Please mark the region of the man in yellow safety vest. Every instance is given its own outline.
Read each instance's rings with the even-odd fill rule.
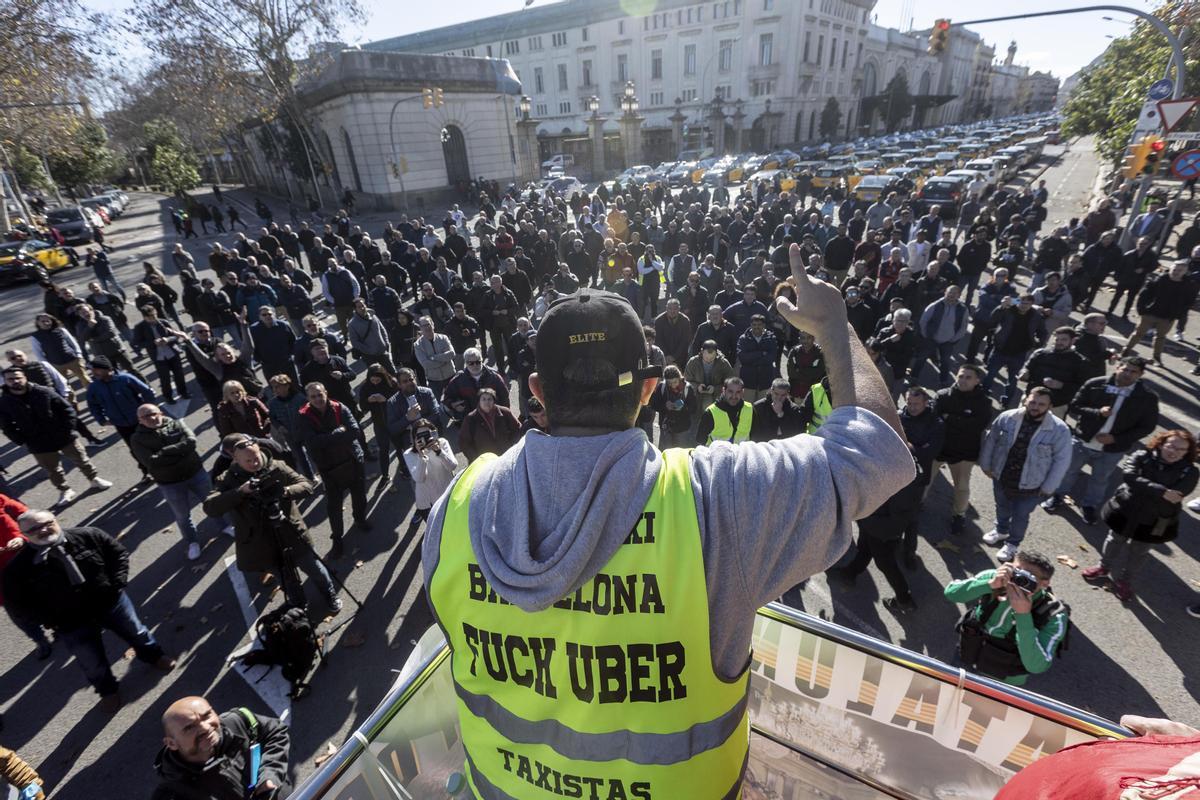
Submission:
[[[449,643],[467,779],[474,797],[489,800],[568,797],[713,799],[738,797],[749,748],[748,695],[751,637],[757,608],[835,562],[849,545],[852,521],[867,515],[913,479],[912,461],[887,387],[847,323],[844,304],[836,288],[807,276],[797,245],[789,253],[797,302],[781,297],[777,307],[791,325],[815,333],[825,352],[835,405],[817,436],[802,434],[768,443],[715,441],[708,448],[656,450],[634,422],[656,387],[660,370],[647,364],[644,334],[635,310],[619,296],[586,290],[554,302],[539,328],[536,371],[529,379],[530,391],[546,408],[550,433],[532,431],[502,456],[483,456],[470,465],[431,509],[422,554],[428,598]]]
[[[744,386],[741,378],[734,376],[725,380],[721,397],[713,405],[708,407],[700,418],[697,430],[696,443],[710,445],[715,441],[725,441],[735,444],[749,440],[753,411],[752,404],[744,400]]]

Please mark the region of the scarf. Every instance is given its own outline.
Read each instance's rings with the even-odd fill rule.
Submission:
[[[71,587],[79,586],[85,583],[85,578],[75,561],[66,551],[61,540],[56,544],[44,547],[34,546],[38,551],[34,558],[34,564],[45,564],[48,559],[52,558],[60,563],[67,575]]]

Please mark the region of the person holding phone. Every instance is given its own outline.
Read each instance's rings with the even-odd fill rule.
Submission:
[[[415,525],[426,518],[433,504],[449,486],[458,470],[459,464],[447,440],[439,437],[436,425],[431,420],[419,419],[413,427],[413,446],[404,452],[403,457],[415,488],[415,507],[412,524]]]
[[[951,602],[970,604],[958,624],[960,664],[969,670],[1018,686],[1024,685],[1031,674],[1039,674],[1049,669],[1065,640],[1069,627],[1069,607],[1054,596],[1050,589],[1055,564],[1040,552],[1021,550],[1012,562],[979,573],[972,577],[951,582],[944,590],[944,597]]]

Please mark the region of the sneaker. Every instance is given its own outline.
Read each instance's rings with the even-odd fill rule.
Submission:
[[[122,706],[122,701],[118,693],[115,693],[107,695],[103,695],[98,703],[98,707],[106,714],[112,715],[118,712]]]
[[[1006,543],[997,554],[997,559],[1002,563],[1007,563],[1013,561],[1018,552],[1018,547],[1011,543]]]
[[[101,490],[110,488],[114,485],[111,481],[98,477],[91,480],[90,485],[91,489]]]
[[[1197,498],[1190,501],[1186,504],[1187,509],[1191,511],[1196,513],[1200,513],[1200,498]]]
[[[894,613],[912,611],[917,609],[917,605],[911,597],[903,599],[898,597],[890,597],[882,599],[882,604],[885,608]]]
[[[1181,332],[1177,331],[1173,337],[1175,341],[1181,343],[1185,341],[1184,334]]]
[[[187,560],[194,561],[200,558],[201,552],[201,548],[198,542],[189,542],[187,550]]]
[[[1052,495],[1040,504],[1042,509],[1048,513],[1053,513],[1062,505],[1063,499],[1058,495]]]
[[[959,536],[963,534],[965,529],[965,515],[953,515],[950,524],[950,532],[952,535]]]
[[[1100,580],[1108,577],[1109,573],[1108,569],[1101,566],[1095,566],[1082,570],[1081,575],[1085,580]]]
[[[1094,525],[1099,519],[1098,513],[1096,508],[1086,506],[1081,509],[1082,518],[1087,525]]]
[[[72,501],[77,497],[77,493],[73,490],[68,488],[61,491],[58,499],[55,504],[55,507],[61,507],[66,505]]]
[[[1119,600],[1126,602],[1133,600],[1135,594],[1131,584],[1127,581],[1116,581],[1114,585],[1114,593]]]
[[[982,538],[985,543],[991,545],[999,544],[1007,540],[1010,536],[1006,533],[1001,533],[994,529],[983,534]]]
[[[221,532],[225,535],[231,538],[235,538],[236,532],[234,526],[230,525],[226,525]]]
[[[327,599],[328,604],[331,610],[336,614],[343,610],[344,604],[340,597],[334,596]]]
[[[1194,618],[1200,618],[1200,604],[1190,606],[1186,607],[1186,611],[1188,615]]]

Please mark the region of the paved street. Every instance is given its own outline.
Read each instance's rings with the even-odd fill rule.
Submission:
[[[224,662],[248,630],[224,560],[232,554],[232,541],[220,535],[216,523],[207,520],[201,529],[209,538],[200,561],[188,562],[167,508],[155,488],[135,489],[138,473],[127,450],[110,427],[106,447],[94,457],[113,489],[83,495],[60,515],[68,525],[92,524],[120,537],[132,553],[130,593],[167,651],[179,655],[179,667],[165,676],[125,657],[115,638],[106,638],[127,705],[113,718],[99,712],[78,668],[58,645],[48,662],[35,661],[30,643],[0,614],[0,708],[4,715],[3,741],[35,765],[59,798],[142,797],[153,784],[152,761],[160,743],[159,715],[170,701],[187,694],[205,694],[219,710],[241,705],[267,711],[257,692]],[[1183,611],[1200,586],[1200,524],[1187,513],[1179,540],[1157,550],[1138,580],[1139,601],[1125,607],[1108,591],[1087,586],[1076,571],[1061,565],[1054,583],[1058,595],[1073,607],[1069,650],[1049,674],[1031,680],[1029,688],[1114,718],[1127,711],[1200,724],[1196,665],[1200,660],[1199,624]],[[314,676],[312,694],[292,706],[293,762],[298,777],[313,771],[313,758],[331,742],[340,744],[386,692],[416,638],[431,622],[421,603],[414,606],[420,584],[419,537],[408,525],[411,495],[371,493],[373,531],[347,535],[347,556],[336,563],[338,573],[366,610],[333,637],[325,664]],[[948,540],[950,492],[945,479],[936,478],[922,520],[921,569],[909,574],[920,609],[897,619],[877,603],[888,590],[875,569],[860,578],[854,592],[828,586],[824,577],[811,579],[798,598],[805,611],[947,660],[955,644],[954,623],[961,610],[940,599],[944,582],[994,565],[994,548],[975,544],[993,521],[990,484],[977,470],[967,535]],[[174,242],[164,197],[139,193],[110,236],[119,279],[130,293],[145,260],[164,265]],[[1080,214],[1098,175],[1096,157],[1086,141],[1046,151],[1053,164],[1043,174],[1051,194],[1047,228]],[[1168,342],[1165,367],[1147,375],[1163,402],[1163,424],[1198,429],[1197,378],[1189,374],[1200,324],[1193,320],[1187,346]],[[1085,567],[1095,563],[1104,528],[1084,526],[1072,506],[1053,516],[1036,510],[1027,544],[1053,556],[1066,555]],[[0,340],[26,348],[33,315],[42,303],[39,289],[24,285],[0,294]],[[51,504],[57,495],[27,455],[4,441],[0,451],[17,493],[30,506]],[[186,417],[211,459],[217,436],[205,405],[197,398]],[[328,548],[328,530],[318,501],[305,506],[320,553]],[[248,588],[259,610],[269,602],[273,587],[253,579]],[[212,237],[187,242],[203,273]],[[81,266],[57,279],[81,290],[92,276]],[[1132,326],[1120,322],[1108,332],[1115,341],[1127,334]],[[383,216],[368,216],[363,223],[377,233]],[[77,489],[83,476],[73,470],[68,476]],[[348,599],[338,622],[355,609]],[[286,221],[285,203],[275,218]]]

